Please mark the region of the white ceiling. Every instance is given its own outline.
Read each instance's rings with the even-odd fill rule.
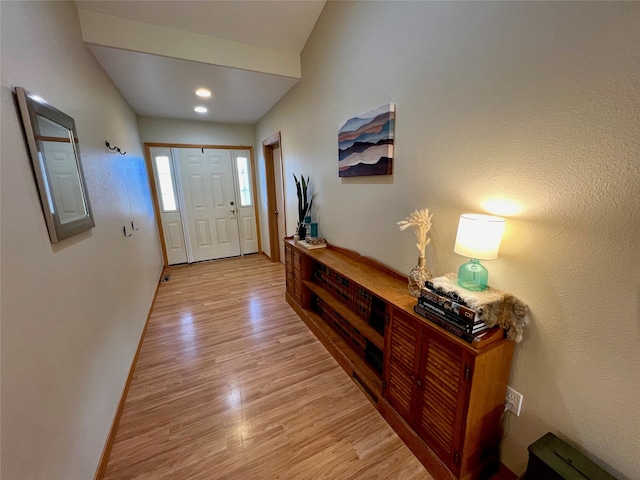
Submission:
[[[297,81],[296,79],[218,66],[99,46],[87,45],[90,50],[113,81],[134,110],[140,115],[155,117],[213,121],[227,123],[253,124],[263,116]],[[207,87],[215,93],[211,99],[200,99],[194,94],[195,88]],[[198,114],[193,110],[196,105],[206,106],[209,111],[205,114]]]
[[[83,1],[77,0],[85,42],[92,53],[136,112],[146,116],[247,124],[255,124],[299,79],[299,75],[291,72],[299,69],[299,55],[324,5],[326,0],[282,1]],[[207,86],[214,93],[212,98],[203,100],[195,96],[194,89]],[[206,114],[197,114],[193,109],[198,104],[210,109]]]

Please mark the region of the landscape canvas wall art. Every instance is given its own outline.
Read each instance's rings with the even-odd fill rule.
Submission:
[[[391,103],[345,121],[339,127],[338,137],[339,151],[339,177],[365,176],[376,175],[390,175],[392,171],[392,165],[394,146],[395,105]]]

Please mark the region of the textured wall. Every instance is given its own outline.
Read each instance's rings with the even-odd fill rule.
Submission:
[[[76,7],[73,2],[1,2],[1,139],[1,284],[2,294],[1,317],[1,477],[8,479],[88,479],[93,477],[122,392],[162,268],[162,262],[136,116],[82,42]],[[25,87],[75,119],[87,186],[96,224],[96,228],[56,244],[50,244],[28,153],[12,92],[15,86]],[[130,238],[123,237],[122,226],[134,221],[139,230]],[[105,139],[127,151],[125,156],[107,152]]]
[[[396,223],[416,208],[429,207],[434,213],[427,263],[437,275],[456,270],[465,260],[452,252],[459,213],[489,211],[509,216],[499,259],[488,263],[491,285],[513,292],[530,305],[531,313],[523,342],[516,347],[510,385],[525,395],[522,415],[511,419],[501,459],[518,474],[525,470],[528,445],[549,430],[586,451],[591,458],[620,478],[637,479],[640,475],[640,354],[640,213],[640,4],[607,2],[328,2],[304,50],[302,81],[256,125],[256,145],[280,129],[285,170],[288,225],[295,225],[295,192],[291,173],[310,175],[315,196],[313,213],[329,241],[373,257],[398,270],[408,272],[418,259],[412,233],[399,231]],[[337,178],[337,126],[341,121],[389,102],[396,102],[396,145],[393,177]]]
[[[254,127],[250,125],[243,125],[193,121],[145,117],[139,117],[140,134],[143,142],[148,143],[171,143],[178,144],[247,146],[253,145],[254,140]]]

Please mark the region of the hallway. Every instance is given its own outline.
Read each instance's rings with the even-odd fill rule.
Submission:
[[[285,301],[284,266],[260,254],[169,269],[170,281],[160,285],[106,471],[105,479],[310,479],[327,478],[432,479],[426,471]]]

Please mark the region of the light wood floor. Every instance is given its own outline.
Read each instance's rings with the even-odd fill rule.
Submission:
[[[336,479],[433,479],[377,412],[372,405],[286,303],[284,267],[259,254],[247,257],[170,269],[171,280],[160,286],[106,470],[105,479]]]

